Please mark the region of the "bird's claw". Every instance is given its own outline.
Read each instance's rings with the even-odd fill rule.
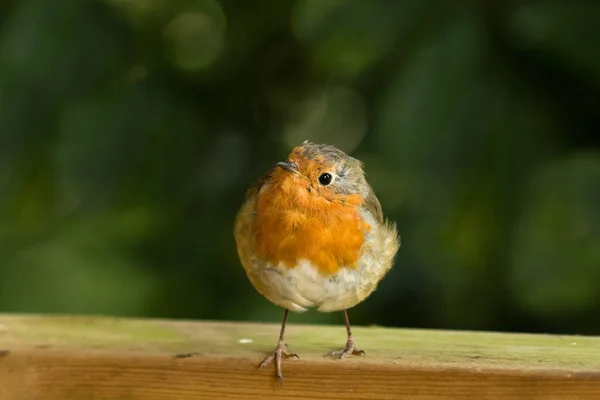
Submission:
[[[263,368],[270,363],[279,359],[295,358],[300,359],[300,358],[297,354],[293,353],[281,352],[279,355],[276,350],[274,353],[264,359],[262,363],[260,364],[259,369]]]
[[[365,356],[367,354],[362,350],[346,348],[342,350],[334,351],[327,353],[328,356],[336,356],[337,359],[340,359],[346,356],[351,355],[361,356]]]
[[[364,356],[367,354],[364,351],[356,348],[354,341],[351,337],[347,342],[345,348],[341,350],[333,351],[327,353],[327,356],[333,356],[340,359],[349,355]]]
[[[263,360],[259,367],[259,370],[263,368],[271,362],[275,362],[276,368],[277,377],[279,380],[282,387],[283,385],[283,378],[281,370],[281,363],[282,359],[295,358],[301,359],[297,354],[293,353],[289,353],[288,354],[286,344],[280,341],[276,347],[274,352]]]

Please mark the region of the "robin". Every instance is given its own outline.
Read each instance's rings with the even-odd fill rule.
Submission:
[[[286,160],[278,163],[265,175],[251,186],[236,217],[234,232],[239,257],[249,279],[256,290],[274,304],[285,309],[278,342],[273,353],[260,364],[261,369],[271,362],[275,361],[277,377],[282,385],[281,363],[283,358],[300,357],[288,352],[284,339],[288,311],[303,312],[315,307],[320,312],[342,311],[347,331],[347,342],[343,349],[327,354],[341,358],[350,355],[365,355],[355,344],[348,317],[347,310],[366,299],[376,288],[377,284],[390,269],[401,243],[395,224],[384,217],[380,203],[365,178],[362,163],[333,146],[306,142],[294,148]]]

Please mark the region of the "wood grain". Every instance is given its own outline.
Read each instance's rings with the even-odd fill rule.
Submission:
[[[357,344],[368,353],[366,357],[331,360],[322,355],[344,343],[344,329],[340,326],[289,325],[287,342],[291,350],[298,353],[303,359],[284,361],[284,388],[279,387],[272,368],[257,370],[258,361],[274,347],[278,331],[278,325],[124,319],[92,317],[45,317],[0,315],[0,400],[27,400],[114,399],[118,400],[191,399],[260,399],[265,398],[306,399],[504,399],[600,399],[600,338],[565,336],[506,334],[475,332],[435,331],[356,327],[355,332]],[[199,352],[191,358],[175,358],[180,352]]]

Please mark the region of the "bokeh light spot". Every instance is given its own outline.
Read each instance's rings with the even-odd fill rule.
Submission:
[[[167,56],[172,63],[178,68],[186,70],[196,70],[204,68],[210,65],[219,55],[223,47],[225,31],[225,27],[215,18],[203,12],[191,12],[187,11],[178,15],[169,22],[165,27],[163,33],[166,49]]]

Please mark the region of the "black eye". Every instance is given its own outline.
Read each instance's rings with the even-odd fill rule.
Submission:
[[[330,184],[332,179],[332,176],[328,173],[324,173],[320,175],[318,179],[320,184],[324,186],[326,186]]]

